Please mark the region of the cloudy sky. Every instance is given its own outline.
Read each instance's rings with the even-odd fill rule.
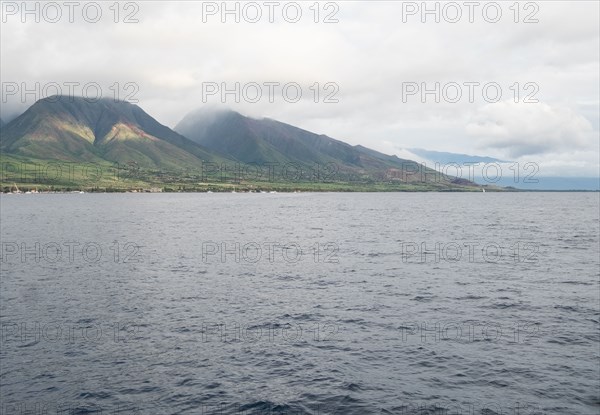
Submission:
[[[25,13],[21,2],[2,2],[1,42],[2,118],[7,122],[45,94],[69,93],[69,82],[75,95],[114,97],[133,100],[161,123],[174,127],[188,112],[203,107],[225,106],[250,116],[272,118],[354,144],[360,144],[391,154],[407,156],[406,149],[415,148],[490,156],[506,160],[539,163],[541,176],[599,176],[600,59],[599,1],[588,1],[484,2],[427,2],[425,11],[421,2],[259,2],[228,2],[224,7],[222,2],[123,2],[119,4],[80,2],[70,10],[63,2],[27,4],[32,13]],[[239,83],[239,103],[234,93],[222,95],[223,88],[234,91]],[[21,96],[24,89],[35,91],[37,84],[40,90]]]

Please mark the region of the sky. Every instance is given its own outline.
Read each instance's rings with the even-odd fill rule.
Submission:
[[[540,176],[595,177],[600,170],[600,1],[415,2],[394,1],[305,2],[270,1],[242,2],[75,2],[73,7],[63,2],[3,2],[0,30],[0,77],[3,85],[0,115],[5,122],[19,115],[38,99],[59,92],[93,99],[99,96],[131,100],[162,123],[172,128],[188,113],[199,108],[226,107],[252,117],[268,117],[312,131],[402,157],[415,158],[407,149],[415,148],[493,157],[522,164],[537,163]]]

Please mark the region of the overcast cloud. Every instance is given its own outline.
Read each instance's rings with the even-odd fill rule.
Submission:
[[[467,7],[459,0],[463,15],[459,23],[435,22],[432,15],[422,24],[420,14],[403,16],[403,10],[410,11],[412,2],[320,2],[319,24],[314,22],[313,2],[300,3],[303,14],[298,23],[287,23],[282,16],[283,0],[275,10],[273,23],[269,23],[265,2],[257,2],[264,15],[258,23],[234,22],[232,15],[222,24],[220,14],[202,17],[210,2],[137,2],[136,23],[114,23],[110,3],[102,3],[103,16],[98,23],[88,23],[77,10],[71,24],[63,7],[63,18],[57,23],[35,22],[33,16],[12,15],[14,5],[20,8],[22,2],[2,2],[0,77],[4,88],[1,115],[5,121],[17,116],[36,100],[31,93],[23,103],[20,94],[5,96],[7,85],[26,85],[73,82],[101,84],[103,96],[112,96],[109,86],[119,82],[121,99],[131,92],[141,107],[163,124],[174,127],[186,113],[206,105],[226,106],[249,116],[273,118],[354,144],[360,144],[388,153],[406,155],[406,148],[420,147],[432,150],[492,156],[505,160],[538,162],[541,175],[597,176],[599,170],[600,56],[599,1],[520,2],[519,23],[515,23],[511,2],[500,2],[503,15],[498,23],[487,22],[482,16],[483,1],[475,10],[473,23],[468,22]],[[235,101],[231,95],[223,105],[219,94],[211,96],[203,103],[203,83],[227,83],[232,89],[235,83],[296,82],[302,87],[302,99],[292,104],[283,99],[281,88],[274,88],[274,102],[270,103],[266,87],[259,102]],[[410,88],[425,83],[432,89],[437,81],[445,89],[438,104],[430,94],[426,103]],[[134,9],[121,2],[120,21]],[[321,90],[316,104],[311,86],[318,81]],[[498,98],[496,85],[483,92],[482,85],[494,82],[502,89]],[[337,10],[333,17],[339,23],[323,23],[327,15]],[[533,11],[538,23],[521,22]],[[331,91],[339,102],[323,102]],[[123,88],[126,82],[134,82],[140,90]],[[461,87],[462,97],[456,101],[456,83]],[[465,83],[480,82],[470,91]],[[428,2],[433,9],[437,2]]]

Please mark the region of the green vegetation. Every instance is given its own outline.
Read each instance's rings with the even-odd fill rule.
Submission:
[[[74,191],[101,192],[136,191],[194,192],[329,191],[481,191],[481,186],[466,180],[444,175],[415,162],[388,155],[360,146],[355,146],[273,120],[248,118],[231,111],[214,114],[190,114],[180,124],[182,135],[159,123],[138,106],[108,99],[90,102],[82,98],[56,96],[40,100],[25,112],[0,130],[0,188],[3,192],[20,191]]]
[[[195,170],[160,170],[141,167],[134,163],[121,164],[108,162],[96,163],[75,163],[56,160],[45,160],[13,155],[1,154],[0,159],[0,188],[2,192],[20,191],[59,192],[79,191],[94,192],[123,192],[127,191],[168,192],[258,192],[262,191],[295,192],[336,192],[441,191],[481,191],[480,186],[449,185],[446,181],[406,182],[396,179],[382,180],[378,181],[368,177],[344,177],[332,173],[325,177],[286,178],[279,176],[245,178],[230,172],[222,172]],[[487,186],[486,190],[491,191],[503,189]]]

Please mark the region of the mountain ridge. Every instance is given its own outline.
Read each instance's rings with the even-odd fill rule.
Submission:
[[[413,189],[444,190],[478,186],[473,183],[442,175],[415,162],[384,154],[360,145],[353,146],[342,141],[269,118],[250,118],[231,110],[209,111],[194,111],[183,117],[174,130],[160,123],[138,106],[127,102],[103,99],[92,102],[83,98],[53,96],[38,101],[22,114],[3,127],[0,133],[0,150],[5,156],[73,162],[87,162],[134,164],[158,180],[167,176],[171,181],[180,179],[195,182],[205,182],[208,169],[204,169],[205,163],[212,163],[212,175],[209,180],[230,180],[230,175],[218,175],[224,172],[232,172],[239,163],[252,164],[291,165],[303,172],[296,179],[307,183],[315,181],[344,184],[365,186],[376,183],[386,183]],[[252,180],[265,181],[263,175]],[[282,177],[288,181],[284,167]]]
[[[3,152],[24,156],[37,157],[41,154],[53,159],[68,161],[82,161],[91,162],[105,160],[116,162],[134,161],[152,167],[176,167],[180,165],[194,165],[202,161],[222,161],[222,157],[191,141],[158,122],[138,106],[127,102],[103,99],[94,102],[78,97],[52,96],[38,101],[22,114],[4,127],[0,136],[0,148]]]
[[[390,168],[402,169],[409,163],[413,169],[416,162],[384,154],[360,145],[354,146],[323,134],[317,134],[304,129],[269,118],[258,119],[244,116],[234,111],[228,110],[207,111],[199,110],[187,114],[175,127],[175,131],[210,149],[224,153],[243,163],[277,162],[306,164],[314,162],[325,163],[336,162],[342,170],[363,173],[377,171],[382,175]]]
[[[508,163],[510,162],[487,156],[470,155],[462,153],[457,153],[436,151],[419,148],[408,148],[407,150],[416,155],[425,159],[442,164],[459,163],[457,164],[472,163]]]

